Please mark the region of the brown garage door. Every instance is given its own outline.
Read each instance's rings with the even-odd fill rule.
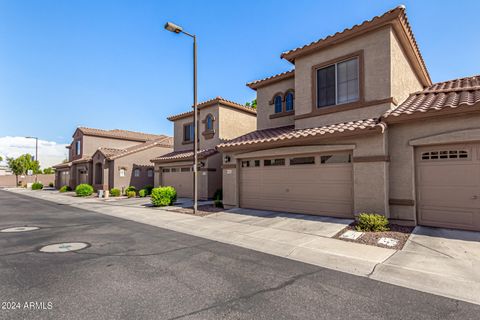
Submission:
[[[251,159],[241,161],[240,176],[240,206],[246,208],[330,216],[351,218],[353,214],[353,189],[351,155],[347,153],[297,156],[287,156],[264,159]]]
[[[416,153],[417,173],[417,184],[418,216],[419,224],[431,226],[472,230],[480,231],[480,145],[468,144],[464,145],[455,145],[418,148]]]
[[[162,168],[162,186],[171,186],[175,188],[177,192],[177,197],[186,197],[190,198],[193,197],[193,174],[190,167],[177,167],[173,168]]]

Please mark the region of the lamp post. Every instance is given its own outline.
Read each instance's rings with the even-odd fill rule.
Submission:
[[[36,143],[35,141],[35,161],[38,161],[38,137],[37,137],[28,136],[24,138],[31,139],[35,139]],[[35,182],[37,182],[38,178],[37,172],[35,175]]]
[[[193,87],[194,127],[194,151],[193,180],[194,202],[193,209],[195,215],[197,213],[198,193],[198,121],[197,98],[197,49],[196,36],[187,32],[183,31],[183,28],[170,22],[167,22],[164,27],[167,30],[177,34],[182,33],[192,38],[193,38]]]

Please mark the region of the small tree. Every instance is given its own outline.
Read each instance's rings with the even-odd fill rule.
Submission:
[[[48,167],[48,168],[43,169],[43,174],[54,174],[54,169],[52,167]]]
[[[10,169],[16,177],[16,184],[18,187],[18,176],[24,174],[26,170],[25,171],[25,167],[24,163],[19,160],[19,158],[7,158],[7,164]]]
[[[247,102],[246,105],[247,106],[252,108],[255,109],[257,108],[257,99],[252,100],[251,102]]]

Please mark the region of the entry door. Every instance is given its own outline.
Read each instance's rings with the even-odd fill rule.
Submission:
[[[353,218],[353,171],[350,154],[346,153],[330,154],[296,156],[280,156],[273,158],[254,159],[241,161],[240,174],[240,206],[246,208],[330,216],[346,218]]]
[[[465,144],[463,145],[452,145],[418,148],[416,154],[416,161],[418,216],[419,224],[430,226],[480,231],[480,144]]]

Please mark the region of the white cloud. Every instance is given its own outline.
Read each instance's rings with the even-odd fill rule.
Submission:
[[[38,158],[41,168],[51,167],[53,165],[61,163],[68,155],[68,150],[65,148],[67,144],[59,144],[52,141],[38,140]],[[24,137],[15,137],[7,136],[5,137],[0,137],[0,154],[4,159],[4,163],[6,157],[17,157],[23,154],[29,153],[27,154],[35,155],[35,139],[28,139]]]

